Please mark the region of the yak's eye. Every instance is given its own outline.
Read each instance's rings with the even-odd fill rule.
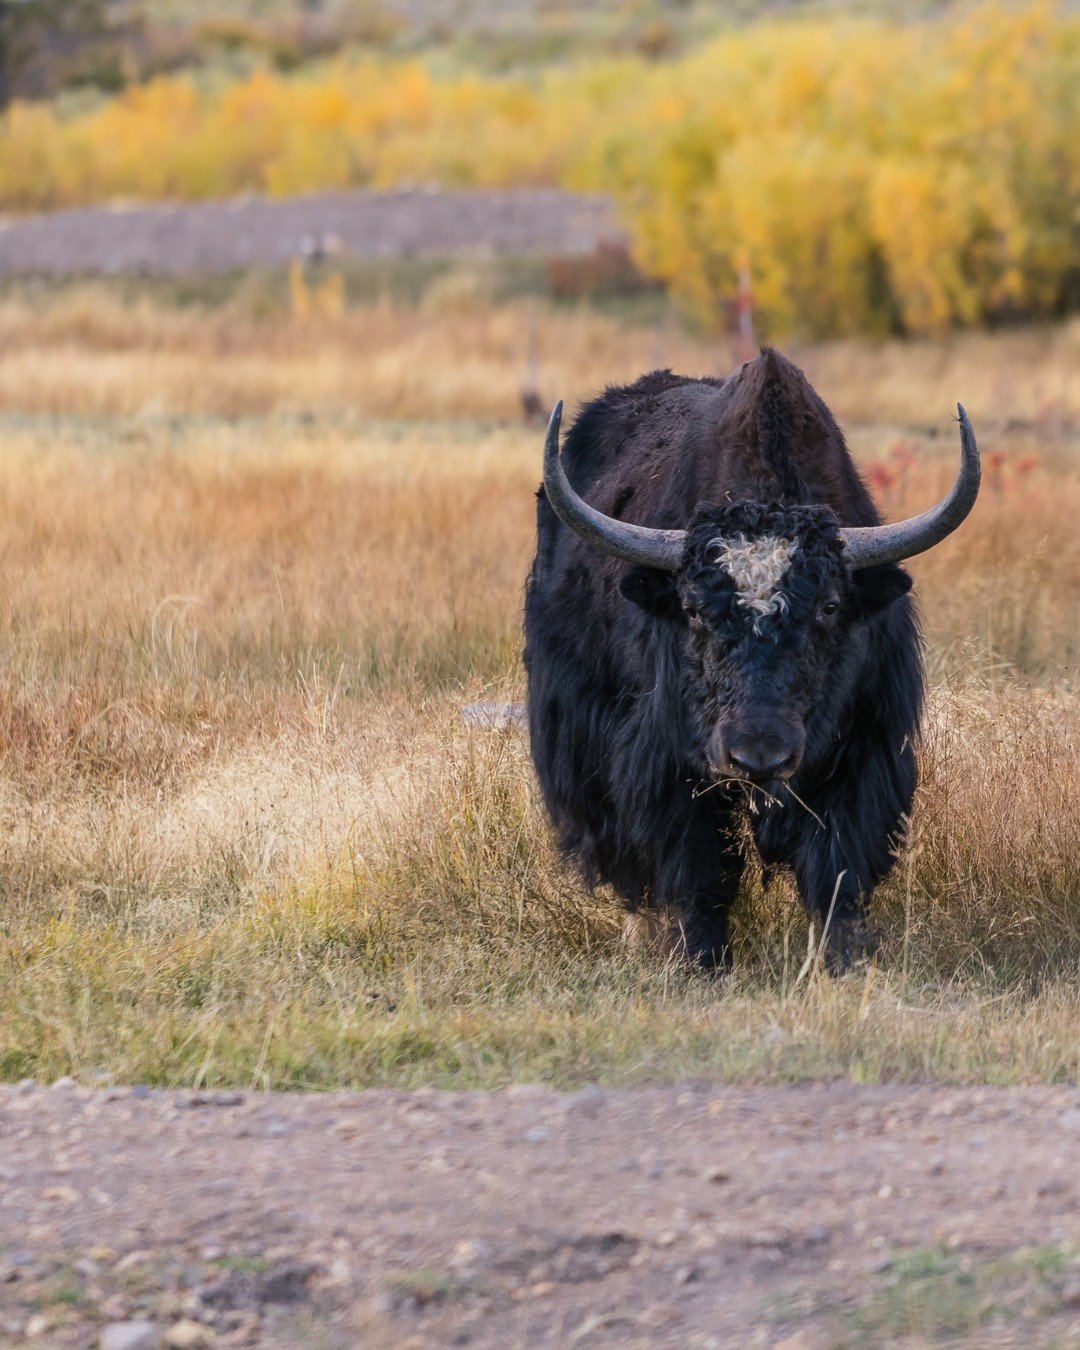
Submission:
[[[839,609],[839,602],[831,600],[823,604],[819,612],[819,617],[824,618],[829,618],[835,615]]]
[[[687,620],[692,629],[700,629],[702,622],[700,612],[696,607],[690,606],[686,606],[684,610]]]
[[[712,563],[717,563],[720,559],[723,553],[723,546],[720,541],[714,540],[707,545],[705,551],[705,556],[706,560]]]

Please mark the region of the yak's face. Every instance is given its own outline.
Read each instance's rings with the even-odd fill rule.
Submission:
[[[818,746],[831,741],[867,644],[867,616],[904,592],[911,582],[898,567],[877,568],[872,575],[849,572],[835,516],[828,508],[740,502],[724,508],[700,507],[690,525],[682,567],[668,582],[668,615],[682,624],[684,687],[696,744],[688,750],[704,775],[713,781],[740,779],[767,786],[788,780],[797,771],[811,740]],[[631,580],[623,591],[642,604]]]

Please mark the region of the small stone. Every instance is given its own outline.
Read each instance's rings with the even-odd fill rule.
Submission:
[[[50,1319],[43,1314],[39,1313],[32,1316],[25,1325],[24,1333],[27,1340],[38,1340],[47,1333],[51,1327]]]
[[[208,1326],[185,1317],[168,1329],[164,1334],[163,1343],[173,1350],[194,1350],[194,1348],[212,1346],[217,1339],[214,1332]]]
[[[228,1346],[243,1346],[257,1343],[260,1329],[260,1320],[258,1314],[253,1312],[234,1313],[235,1323],[221,1338],[221,1344]]]
[[[695,1266],[684,1266],[677,1270],[675,1276],[676,1283],[680,1285],[685,1285],[696,1281],[699,1277],[699,1269]]]
[[[78,1192],[69,1186],[48,1187],[42,1194],[43,1199],[50,1201],[71,1204],[79,1200]]]
[[[25,1095],[31,1092],[37,1088],[38,1084],[36,1080],[32,1078],[25,1078],[18,1081],[14,1087],[14,1092],[18,1095]]]
[[[731,1173],[726,1168],[718,1166],[714,1166],[707,1169],[704,1174],[704,1177],[707,1182],[714,1184],[722,1184],[728,1182],[731,1178]]]
[[[485,701],[461,706],[461,719],[468,725],[491,730],[501,730],[523,725],[525,721],[525,705],[518,703],[490,702]]]
[[[17,1281],[25,1275],[33,1264],[33,1258],[30,1252],[23,1251],[16,1251],[10,1253],[0,1261],[0,1283],[12,1283]]]
[[[459,1270],[478,1267],[489,1261],[492,1255],[492,1248],[490,1243],[483,1239],[475,1238],[461,1240],[457,1245],[451,1258],[450,1265],[455,1269]]]
[[[262,1302],[271,1303],[290,1303],[302,1301],[308,1296],[308,1286],[320,1268],[315,1262],[290,1261],[278,1264],[265,1274],[259,1282],[259,1297]]]
[[[534,1127],[525,1131],[523,1138],[526,1143],[537,1144],[546,1142],[549,1137],[548,1131],[540,1127]]]
[[[1041,1197],[1060,1195],[1066,1193],[1069,1189],[1068,1183],[1064,1180],[1060,1178],[1051,1178],[1037,1186],[1036,1194]]]
[[[535,1297],[543,1297],[551,1293],[555,1288],[554,1282],[549,1281],[539,1281],[531,1286],[530,1292]]]
[[[227,1310],[257,1302],[256,1284],[255,1277],[240,1271],[228,1271],[213,1281],[195,1286],[190,1299],[181,1311],[193,1316],[204,1316],[209,1320],[217,1309]]]
[[[117,1261],[113,1268],[114,1273],[121,1274],[153,1259],[154,1252],[148,1250],[140,1249],[128,1253]]]
[[[524,1100],[528,1101],[543,1097],[548,1093],[543,1085],[535,1083],[512,1084],[505,1089],[505,1096],[511,1100]]]
[[[76,1087],[76,1079],[68,1074],[55,1079],[50,1086],[52,1090],[66,1090]]]
[[[577,1092],[569,1095],[564,1102],[564,1109],[569,1116],[579,1116],[586,1119],[595,1119],[603,1107],[606,1099],[603,1091],[596,1084],[591,1084]]]
[[[880,1200],[887,1200],[893,1196],[893,1187],[889,1184],[884,1184],[879,1189],[877,1195]]]
[[[1067,1281],[1060,1293],[1060,1302],[1063,1307],[1071,1309],[1080,1308],[1080,1276],[1075,1276]]]
[[[201,1247],[199,1253],[200,1259],[205,1262],[212,1262],[220,1260],[225,1256],[225,1248],[215,1243],[208,1243]]]
[[[158,1327],[152,1322],[144,1320],[133,1320],[122,1322],[113,1322],[106,1325],[101,1332],[100,1341],[101,1350],[155,1350],[159,1343],[160,1335]]]
[[[348,1260],[339,1256],[331,1262],[321,1283],[326,1286],[342,1288],[351,1287],[354,1282],[354,1273],[353,1268]]]

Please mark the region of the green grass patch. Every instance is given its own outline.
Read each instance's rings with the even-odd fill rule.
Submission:
[[[916,1344],[973,1343],[990,1332],[1034,1336],[1036,1327],[1058,1314],[1069,1314],[1064,1299],[1072,1299],[1070,1282],[1080,1273],[1080,1252],[1048,1244],[985,1256],[937,1247],[920,1249],[898,1257],[880,1278],[868,1300],[845,1313],[844,1346],[889,1343]]]

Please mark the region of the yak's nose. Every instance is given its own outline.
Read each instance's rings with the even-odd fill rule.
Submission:
[[[750,738],[735,738],[726,745],[726,757],[734,776],[747,778],[756,782],[765,782],[788,779],[795,773],[801,759],[801,748],[792,744],[789,740],[771,736]]]

